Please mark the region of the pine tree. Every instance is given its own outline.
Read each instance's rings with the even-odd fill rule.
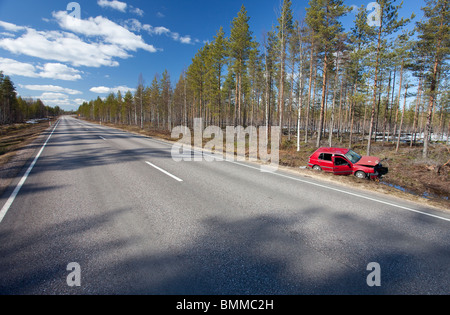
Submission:
[[[398,12],[401,8],[403,3],[395,7],[394,4],[397,0],[377,0],[378,5],[380,6],[379,17],[380,25],[378,28],[378,36],[376,52],[376,61],[374,66],[375,72],[374,77],[372,107],[367,148],[367,155],[370,155],[371,151],[371,144],[375,117],[375,113],[377,105],[377,97],[379,86],[380,64],[382,56],[384,52],[383,42],[385,37],[394,33],[409,23],[410,19],[405,19],[398,20]],[[415,17],[412,14],[411,19]]]
[[[161,82],[160,81],[161,93],[162,110],[163,115],[163,119],[164,121],[167,117],[167,128],[170,132],[172,129],[172,90],[171,85],[170,76],[167,70],[165,70],[162,75]]]
[[[280,15],[278,19],[278,24],[277,28],[278,32],[278,37],[280,69],[279,88],[279,99],[278,103],[279,121],[279,125],[282,130],[283,128],[283,119],[285,103],[285,99],[286,63],[286,52],[289,41],[291,35],[293,30],[293,26],[292,5],[291,0],[283,0],[282,8]],[[280,136],[280,142],[282,139]]]
[[[2,110],[2,115],[0,118],[0,124],[3,124],[15,122],[14,112],[14,108],[16,104],[17,99],[16,98],[16,90],[12,81],[9,76],[4,76],[1,81],[0,90],[1,99],[0,99]]]
[[[449,4],[448,0],[426,0],[427,6],[423,8],[425,21],[416,23],[419,34],[418,48],[424,57],[427,70],[425,79],[429,87],[428,94],[429,99],[428,104],[428,111],[424,139],[423,157],[426,158],[428,155],[429,139],[431,135],[433,112],[435,104],[437,89],[439,85],[438,75],[442,67],[448,58],[450,53],[450,30],[449,26],[450,20]]]
[[[126,115],[126,120],[129,125],[133,124],[132,123],[132,115],[133,97],[131,91],[127,91],[124,97],[124,104]]]
[[[367,12],[364,6],[361,6],[358,11],[354,24],[355,24],[350,33],[350,42],[351,48],[350,59],[347,67],[349,75],[351,78],[352,88],[349,112],[350,127],[349,148],[351,148],[353,143],[353,129],[355,113],[355,109],[358,87],[364,83],[364,61],[369,53],[369,44],[374,39],[375,35],[374,28],[370,27],[367,22]]]
[[[249,54],[251,49],[252,33],[248,24],[250,19],[247,15],[246,7],[243,4],[237,17],[234,18],[231,25],[231,34],[229,42],[230,56],[233,60],[232,70],[234,71],[236,80],[236,96],[237,116],[235,122],[236,127],[238,123],[242,124],[241,110],[242,100],[242,84],[244,73],[246,70],[246,64],[249,58]]]
[[[225,36],[225,34],[221,26],[216,35],[212,44],[212,48],[210,53],[212,60],[212,69],[214,72],[213,81],[213,99],[217,103],[219,122],[220,126],[222,123],[223,108],[222,101],[222,85],[224,74],[224,68],[227,63],[228,47],[228,40]]]
[[[313,31],[314,37],[314,41],[318,47],[319,51],[323,54],[322,85],[322,96],[317,140],[316,145],[319,148],[324,124],[324,112],[326,101],[327,82],[330,64],[332,66],[332,54],[339,34],[343,33],[343,28],[338,19],[350,10],[343,4],[343,0],[310,0],[309,5],[311,6],[307,10],[306,21],[308,25]]]
[[[145,82],[142,73],[140,73],[138,81],[138,85],[135,94],[135,114],[137,117],[137,106],[139,106],[139,124],[141,129],[144,129],[144,92],[145,86],[144,88]],[[138,121],[136,119],[136,125],[138,125]]]
[[[152,127],[156,127],[157,125],[159,128],[159,113],[160,95],[159,82],[159,78],[158,74],[156,74],[153,79],[150,88],[150,99],[149,103],[150,105],[150,118]]]

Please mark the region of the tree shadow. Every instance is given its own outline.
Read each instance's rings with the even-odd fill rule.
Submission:
[[[126,268],[135,272],[129,280],[133,287],[123,290],[119,286],[114,294],[215,295],[274,295],[373,294],[427,294],[431,293],[448,294],[450,251],[448,246],[440,246],[428,249],[426,253],[414,253],[397,247],[384,248],[379,244],[390,239],[392,243],[403,243],[404,235],[378,227],[371,223],[358,221],[346,216],[342,217],[317,209],[309,209],[313,219],[319,214],[329,216],[330,220],[349,221],[353,224],[363,224],[367,229],[367,242],[362,242],[367,249],[352,248],[352,244],[331,239],[320,240],[321,236],[303,232],[294,226],[302,221],[301,225],[308,224],[309,219],[295,217],[285,218],[274,216],[264,216],[232,221],[220,217],[209,218],[203,221],[206,232],[188,247],[181,251],[131,258],[111,268],[122,270]],[[381,264],[382,287],[368,287],[366,278],[372,270],[367,271],[367,266],[371,261]],[[435,257],[427,262],[427,256]],[[374,244],[372,252],[370,239]]]
[[[96,294],[195,295],[314,295],[343,294],[347,295],[374,294],[448,294],[450,277],[450,251],[447,240],[429,247],[431,242],[425,241],[421,245],[416,232],[409,235],[348,214],[340,214],[318,208],[310,208],[290,216],[264,215],[230,219],[223,216],[209,216],[201,220],[202,233],[184,242],[182,247],[175,238],[177,232],[168,228],[166,234],[171,235],[173,242],[159,242],[158,236],[150,231],[144,234],[132,231],[107,239],[95,240],[90,238],[113,224],[132,209],[117,209],[101,215],[94,215],[47,226],[33,232],[4,228],[0,230],[0,294]],[[69,262],[79,262],[82,268],[82,287],[70,289],[65,282],[68,274],[66,267]],[[372,261],[381,265],[381,287],[369,287],[365,281],[369,273],[367,266]],[[347,226],[356,226],[367,233],[363,238],[358,231],[357,242]],[[317,221],[325,222],[325,227],[318,227],[316,232],[311,228]],[[435,223],[425,220],[421,227],[425,229]],[[145,244],[154,243],[160,245],[150,250]]]

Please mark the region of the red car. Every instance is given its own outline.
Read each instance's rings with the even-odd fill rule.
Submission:
[[[314,170],[334,173],[336,175],[354,175],[359,178],[363,179],[367,178],[376,179],[387,173],[387,169],[382,166],[379,158],[368,156],[361,156],[352,150],[340,148],[320,148],[310,157],[308,166]]]

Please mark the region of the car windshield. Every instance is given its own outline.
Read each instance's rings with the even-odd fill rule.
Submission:
[[[346,154],[344,155],[354,164],[358,162],[362,157],[358,154],[355,152],[351,150]]]

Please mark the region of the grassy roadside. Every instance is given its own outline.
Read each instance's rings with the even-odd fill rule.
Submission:
[[[18,151],[32,142],[45,130],[50,127],[49,121],[46,121],[35,124],[17,124],[2,126],[0,126],[0,167],[6,163]]]
[[[420,147],[410,147],[406,145],[401,146],[399,152],[395,153],[395,144],[377,142],[372,145],[372,155],[378,156],[389,169],[389,173],[379,182],[358,179],[352,176],[346,177],[314,172],[310,170],[301,168],[307,165],[309,157],[316,149],[312,142],[307,144],[302,143],[300,153],[296,149],[296,138],[288,142],[287,137],[282,140],[280,151],[280,165],[284,170],[291,171],[307,176],[327,181],[336,182],[356,188],[369,190],[393,196],[450,211],[450,163],[445,165],[450,159],[450,148],[444,144],[433,144],[430,149],[429,159],[422,159],[422,151]],[[178,141],[172,138],[170,132],[153,129],[142,129],[137,126],[119,125],[104,123],[103,125],[138,134],[170,141]],[[357,143],[352,147],[358,154],[365,155],[365,144]],[[335,141],[335,147],[347,147],[348,143]],[[327,146],[328,142],[324,141],[323,146]],[[204,145],[210,139],[204,139]]]
[[[35,150],[31,144],[46,130],[55,122],[52,121],[45,121],[35,124],[16,124],[0,126],[0,196],[17,175],[31,156]]]

